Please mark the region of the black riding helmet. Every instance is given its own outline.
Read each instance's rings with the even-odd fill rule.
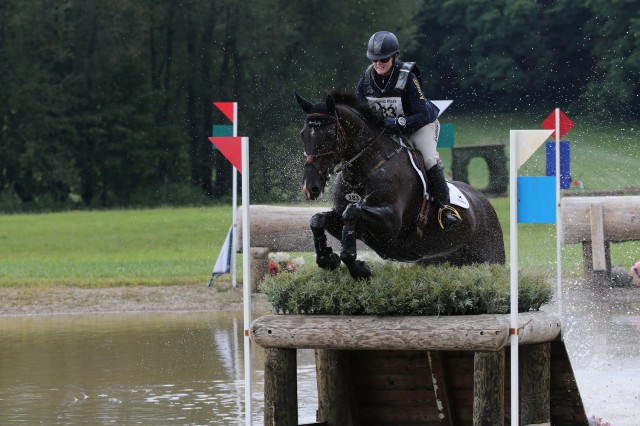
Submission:
[[[367,51],[367,57],[372,60],[384,59],[393,55],[399,52],[399,44],[395,35],[388,31],[380,31],[373,34],[369,40]]]

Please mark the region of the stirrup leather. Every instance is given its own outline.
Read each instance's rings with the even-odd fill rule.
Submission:
[[[453,207],[449,205],[444,205],[438,209],[438,221],[440,226],[444,231],[445,227],[442,221],[442,214],[444,210],[448,210],[452,212],[456,217],[462,221],[462,219],[458,211]]]

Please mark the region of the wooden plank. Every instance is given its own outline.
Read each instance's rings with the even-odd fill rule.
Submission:
[[[360,424],[373,425],[390,425],[413,424],[438,425],[435,396],[432,391],[426,352],[422,351],[387,351],[365,350],[363,351],[350,351],[351,357],[351,372],[353,379],[353,393],[357,401],[357,410],[359,414]]]
[[[587,418],[569,358],[563,341],[559,339],[550,343],[550,357],[551,361],[550,382],[550,415],[552,424],[561,426],[580,425],[587,426],[588,422]]]
[[[561,242],[565,244],[574,244],[590,240],[591,234],[590,203],[600,203],[603,207],[603,226],[604,240],[615,242],[640,240],[640,196],[616,196],[594,197],[576,197],[570,196],[561,198],[561,211],[560,215],[562,224]]]
[[[357,371],[361,374],[375,374],[386,369],[399,372],[404,372],[413,371],[416,369],[422,369],[427,370],[429,363],[427,352],[417,351],[376,351],[374,356],[372,356],[372,351],[354,351],[351,356],[352,362],[358,366]]]
[[[282,349],[272,348],[267,350],[266,354],[264,378],[264,422],[265,426],[275,424],[286,426],[298,426],[297,389],[297,374],[296,353],[296,349]]]
[[[508,344],[508,333],[509,319],[508,315],[436,316],[339,316],[307,315],[266,315],[255,320],[251,326],[251,339],[257,344],[263,347],[326,349],[415,350],[445,350],[496,351]],[[551,340],[560,334],[559,321],[555,315],[542,312],[530,312],[519,314],[519,325],[526,329],[519,339],[522,344],[539,343]]]
[[[403,423],[410,423],[422,425],[439,425],[439,419],[436,412],[427,410],[420,407],[403,407],[401,410],[393,407],[386,407],[378,405],[365,405],[361,407],[361,425],[385,425],[394,426]],[[337,422],[336,425],[340,425],[345,423]]]
[[[591,203],[589,207],[590,217],[590,233],[592,245],[593,267],[594,272],[599,271],[606,271],[606,263],[604,247],[605,243],[603,223],[603,211],[601,203]]]
[[[398,389],[413,390],[418,389],[431,388],[431,379],[427,376],[422,377],[417,375],[399,374],[394,374],[391,369],[380,373],[367,375],[354,372],[353,381],[353,386],[360,388],[367,388],[375,390],[393,389]]]
[[[451,402],[449,395],[449,387],[447,378],[448,372],[446,368],[446,364],[443,361],[443,352],[439,351],[429,351],[428,354],[429,363],[433,385],[433,390],[441,426],[450,426],[456,423],[452,415]]]
[[[541,344],[529,345],[520,347],[520,388],[521,392],[520,401],[521,412],[520,417],[521,423],[526,425],[533,424],[549,424],[550,420],[550,343],[545,343]]]
[[[496,352],[476,351],[474,357],[473,425],[477,426],[488,425],[496,425],[503,424],[504,420],[504,387],[505,365],[505,353],[504,349]]]
[[[315,352],[316,360],[316,370],[318,394],[318,413],[317,420],[331,425],[340,424],[350,425],[359,423],[356,421],[357,413],[354,413],[352,402],[353,401],[351,377],[350,371],[351,367],[349,354],[347,351],[325,350],[318,350]]]

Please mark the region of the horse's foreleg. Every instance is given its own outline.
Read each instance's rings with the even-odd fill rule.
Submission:
[[[336,269],[340,263],[340,259],[337,254],[333,253],[332,248],[327,245],[327,239],[325,231],[327,225],[329,213],[318,213],[312,216],[310,226],[313,234],[314,246],[316,253],[316,262],[318,266],[324,269]]]
[[[371,270],[365,262],[357,260],[356,233],[356,223],[361,213],[361,206],[357,204],[350,204],[345,210],[343,214],[342,245],[342,250],[339,258],[344,262],[353,277],[357,279],[368,279],[371,275]]]

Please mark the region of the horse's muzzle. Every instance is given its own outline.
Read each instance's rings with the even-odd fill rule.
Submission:
[[[302,188],[308,200],[315,200],[321,195],[324,190],[326,180],[323,177],[323,176],[313,164],[307,163],[305,166],[303,177],[303,183]]]
[[[321,192],[321,190],[319,186],[318,185],[314,185],[309,188],[308,197],[308,199],[315,200],[320,196]]]

